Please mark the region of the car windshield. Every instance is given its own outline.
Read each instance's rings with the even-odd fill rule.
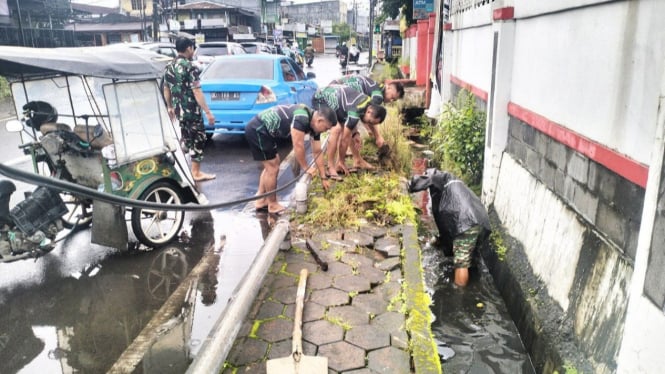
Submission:
[[[202,79],[263,79],[270,80],[274,79],[273,72],[274,74],[273,60],[245,59],[235,59],[219,58],[208,67],[202,76]]]
[[[257,46],[255,45],[247,44],[243,44],[243,46],[247,52],[248,53],[256,53],[257,51]]]
[[[209,56],[226,55],[228,54],[228,50],[226,46],[199,46],[196,51],[196,55],[199,56],[203,55],[204,56]]]

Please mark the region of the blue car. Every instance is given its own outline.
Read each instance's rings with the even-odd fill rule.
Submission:
[[[204,71],[201,76],[201,87],[207,103],[215,118],[215,124],[208,123],[204,115],[206,133],[210,136],[216,133],[243,134],[245,125],[259,112],[274,105],[285,104],[304,103],[311,106],[311,99],[318,87],[314,80],[315,75],[310,72],[306,74],[291,58],[281,55],[257,54],[245,54],[247,55],[218,56]]]

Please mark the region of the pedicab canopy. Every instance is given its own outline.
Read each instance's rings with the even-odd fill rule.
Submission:
[[[80,75],[94,77],[127,80],[137,80],[159,78],[163,75],[164,69],[170,58],[149,51],[131,48],[89,47],[67,48],[39,48],[8,46],[0,46],[0,75],[10,78],[25,78],[46,75],[60,74],[67,75]]]

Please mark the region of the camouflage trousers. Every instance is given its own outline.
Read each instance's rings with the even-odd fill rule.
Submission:
[[[481,226],[474,226],[461,234],[454,238],[453,242],[454,262],[455,268],[468,268],[471,266],[473,250],[475,249],[477,239],[481,231]]]
[[[180,121],[181,132],[185,147],[190,151],[192,161],[201,162],[203,158],[203,151],[206,140],[206,135],[203,123],[201,119],[197,120]]]

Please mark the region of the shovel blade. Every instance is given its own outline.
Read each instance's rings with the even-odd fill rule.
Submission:
[[[292,374],[290,373],[299,374],[328,374],[328,359],[324,357],[306,356],[302,355],[298,363],[292,356],[276,359],[267,360],[267,374]]]

